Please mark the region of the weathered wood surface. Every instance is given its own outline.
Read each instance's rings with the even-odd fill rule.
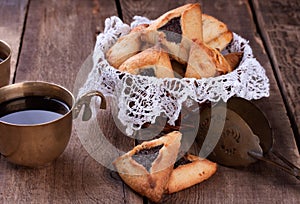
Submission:
[[[20,49],[23,30],[25,23],[26,11],[27,13],[28,0],[18,0],[14,1],[8,0],[1,0],[0,3],[0,39],[5,41],[10,45],[12,50],[11,63],[11,73],[10,82],[12,82],[16,68],[16,66]]]
[[[78,80],[77,73],[82,70],[82,64],[90,54],[94,46],[96,33],[102,31],[105,18],[112,15],[118,15],[117,8],[114,1],[96,0],[64,0],[60,1],[50,0],[31,0],[28,8],[28,12],[16,75],[16,82],[27,80],[40,80],[53,82],[62,85],[75,92],[74,85]],[[0,203],[143,203],[143,199],[126,186],[116,174],[94,160],[83,147],[79,139],[78,130],[74,129],[70,142],[65,152],[52,165],[39,169],[28,169],[7,163],[3,157],[0,158]],[[209,180],[178,193],[164,197],[162,203],[300,203],[300,186],[297,180],[279,170],[260,162],[246,169],[233,169],[220,166],[216,174]],[[289,120],[275,77],[273,69],[276,65],[272,68],[268,54],[276,60],[280,61],[280,55],[268,47],[263,47],[274,39],[281,42],[279,36],[273,34],[280,31],[273,30],[261,39],[258,33],[250,4],[245,0],[233,1],[217,0],[215,1],[200,1],[203,11],[218,18],[226,23],[230,29],[248,40],[257,59],[265,68],[270,81],[271,94],[269,98],[265,98],[255,102],[265,112],[274,130],[275,143],[274,148],[283,154],[292,161],[300,166],[299,153],[296,146]],[[167,1],[149,0],[145,1],[125,0],[120,0],[120,6],[123,18],[126,23],[131,23],[133,15],[141,15],[153,19],[157,17],[168,10],[192,1]],[[99,111],[98,116],[99,123],[108,141],[123,151],[129,150],[134,144],[130,138],[124,137],[114,124],[110,111]],[[280,18],[274,17],[276,13],[270,8],[264,18],[259,17],[259,13],[265,12],[262,8],[266,9],[268,3],[255,1],[254,6],[261,28],[274,18],[284,24],[289,23]],[[0,17],[9,5],[13,5],[17,9],[20,1],[0,1]],[[27,1],[21,1],[23,10],[19,14],[19,19],[25,19]],[[17,40],[15,46],[19,46],[22,32],[18,31],[12,38]],[[291,16],[297,17],[299,9],[293,9]],[[287,83],[290,75],[279,79]],[[289,95],[290,100],[295,104],[296,100],[293,95]],[[297,22],[287,27],[292,31]],[[299,107],[294,104],[295,111],[299,111]],[[18,24],[18,30],[24,25]],[[297,78],[292,85],[297,85]],[[272,1],[273,5],[277,5],[276,1]],[[14,13],[17,17],[18,8]],[[299,37],[296,32],[295,38]],[[1,4],[9,2],[12,4]],[[5,28],[2,33],[6,32]]]
[[[260,1],[254,0],[253,5],[257,16],[259,29],[266,44],[266,48],[270,54],[270,60],[272,61],[274,69],[277,75],[277,79],[287,106],[287,111],[290,118],[295,135],[298,143],[298,147],[300,147],[300,92],[300,60],[299,62],[300,54],[299,42],[300,36],[300,2],[296,0],[278,1]]]
[[[52,0],[34,0],[30,2],[19,62],[16,73],[16,82],[28,80],[41,80],[56,83],[72,90],[76,79],[77,74],[86,58],[90,55],[94,47],[96,33],[103,29],[105,18],[117,14],[115,2],[103,0],[96,1],[66,0],[60,1]],[[121,181],[118,176],[114,175],[111,171],[94,160],[83,147],[80,141],[75,127],[69,144],[64,153],[51,165],[44,168],[36,169],[23,168],[7,163],[1,155],[0,164],[0,203],[142,203],[142,199],[126,187]],[[133,145],[125,137],[121,137],[114,124],[108,110],[101,112],[100,125],[104,125],[109,133],[105,132],[110,142],[117,146],[121,144],[124,151],[128,151]],[[17,40],[19,36],[12,37]]]
[[[185,202],[192,203],[204,203],[208,202],[217,203],[275,203],[279,201],[286,203],[296,203],[300,201],[300,186],[295,179],[263,163],[258,163],[247,169],[239,170],[235,170],[220,166],[218,172],[210,180],[178,193],[169,196],[165,196],[163,203],[181,203]],[[257,31],[250,5],[247,1],[226,1],[218,0],[216,1],[200,1],[203,12],[214,16],[226,23],[230,29],[248,40],[253,50],[255,56],[265,69],[270,80],[270,97],[259,100],[255,102],[267,116],[274,131],[274,135],[275,141],[274,148],[285,155],[296,164],[300,165],[299,155],[294,138],[293,132],[290,127],[290,121],[286,114],[286,110],[267,54],[262,41]],[[150,0],[141,2],[137,1],[120,0],[124,22],[131,23],[133,15],[138,15],[145,16],[151,19],[155,19],[164,12],[183,4],[187,2],[199,2],[197,1],[160,1]],[[261,12],[265,11],[262,8]]]

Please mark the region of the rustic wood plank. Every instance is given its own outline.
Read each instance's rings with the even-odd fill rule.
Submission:
[[[297,180],[282,172],[272,167],[260,162],[244,169],[233,169],[220,166],[216,174],[209,180],[178,193],[171,195],[165,196],[162,203],[258,203],[275,203],[279,201],[285,203],[298,203],[300,200],[300,186]],[[270,97],[254,101],[267,116],[273,129],[275,141],[274,148],[285,155],[290,160],[299,165],[299,156],[293,134],[283,101],[267,54],[262,41],[256,29],[256,27],[248,1],[231,1],[218,0],[214,1],[198,1],[201,3],[203,12],[214,16],[226,23],[230,29],[248,40],[253,50],[255,56],[265,69],[270,81]],[[168,10],[188,2],[199,2],[197,1],[163,1],[149,0],[141,2],[132,0],[130,1],[120,0],[123,18],[126,23],[130,23],[134,15],[141,15],[153,19],[159,16]]]
[[[110,3],[103,3],[96,1],[80,1],[73,3],[69,1],[53,2],[48,6],[44,1],[40,2],[31,1],[26,30],[23,41],[23,47],[20,58],[20,64],[18,68],[18,72],[16,77],[16,81],[31,80],[42,80],[56,82],[71,89],[75,79],[77,72],[83,62],[92,51],[95,40],[95,35],[99,28],[96,27],[100,26],[103,30],[104,19],[111,14],[115,14],[116,10],[106,10],[104,7],[111,8]]]
[[[122,9],[122,13],[123,19],[125,23],[130,23],[135,15],[148,17],[150,19],[154,19],[161,15],[163,13],[171,9],[179,6],[183,4],[183,1],[160,1],[159,4],[159,9],[157,3],[157,1],[145,0],[147,1],[131,1],[133,0],[128,1],[124,0],[120,0],[121,7]]]
[[[277,76],[278,82],[282,90],[283,96],[287,104],[287,110],[290,117],[296,138],[298,142],[298,147],[300,147],[300,103],[299,105],[300,97],[300,87],[299,83],[300,79],[299,61],[300,53],[299,43],[300,35],[300,17],[299,13],[300,7],[300,2],[296,0],[274,1],[255,1],[252,2],[255,9],[259,27],[263,38],[265,40],[267,48]]]
[[[28,0],[13,0],[15,1],[7,0],[3,0],[1,1],[0,2],[0,16],[1,14],[0,23],[0,39],[4,40],[5,41],[10,45],[12,49],[11,66],[11,73],[10,82],[12,82],[14,74],[16,69],[16,65],[20,48],[23,29],[26,14],[27,10]]]
[[[113,15],[109,12],[116,13],[114,6],[106,5],[105,10],[101,5],[110,4],[110,2],[103,1],[98,8],[87,1],[75,2],[33,1],[31,3],[32,14],[28,16],[28,29],[25,33],[24,44],[17,74],[17,81],[28,80],[46,80],[61,84],[71,89],[75,80],[76,72],[93,47],[94,38],[86,33],[92,34],[96,29],[95,24],[104,22],[103,15]],[[70,144],[65,152],[54,164],[43,169],[29,169],[17,167],[9,164],[1,157],[0,174],[1,185],[0,203],[20,202],[25,203],[33,202],[64,203],[77,202],[112,203],[115,198],[120,203],[141,203],[141,199],[126,188],[120,193],[122,183],[116,175],[105,169],[90,157],[82,147],[75,132],[72,136]],[[207,202],[226,203],[230,202],[239,203],[253,203],[262,202],[274,203],[279,201],[285,203],[299,203],[299,185],[295,180],[279,171],[264,164],[259,163],[248,169],[235,170],[220,166],[218,172],[210,180],[186,190],[164,198],[163,202],[170,203],[203,203]],[[221,19],[229,25],[231,29],[249,40],[254,52],[258,59],[266,69],[271,82],[271,94],[270,98],[260,100],[256,102],[266,114],[274,128],[276,141],[275,148],[296,163],[299,156],[295,149],[295,142],[289,138],[292,134],[281,97],[268,59],[260,39],[255,30],[255,26],[251,18],[250,8],[246,1],[214,1],[214,3],[202,2],[204,11]],[[141,3],[134,1],[130,1],[121,3],[124,19],[130,21],[133,15],[147,15],[142,12],[129,14],[124,11],[138,10],[149,14],[148,18],[153,18],[185,1],[173,2],[145,1]],[[111,124],[112,119],[109,113],[105,111],[99,114],[100,125]],[[106,131],[118,138],[121,133],[117,131],[116,127],[108,126]],[[76,43],[71,45],[70,41],[64,42],[70,35],[72,40],[80,40],[88,43],[85,45]],[[60,75],[56,74],[61,66],[66,75]],[[101,16],[90,19],[92,11]],[[63,24],[56,19],[68,19],[68,23]],[[122,140],[115,140],[118,145],[127,143]],[[79,24],[83,29],[76,30],[76,34],[72,33]],[[92,21],[92,27],[83,23]],[[56,33],[62,33],[65,37],[57,36]],[[53,54],[57,60],[51,59]],[[67,57],[61,57],[62,52]],[[118,198],[114,195],[124,195]],[[123,5],[128,4],[128,8]],[[74,16],[70,14],[78,13]],[[107,198],[102,196],[107,194]],[[109,138],[112,142],[113,138]]]
[[[72,91],[82,64],[91,53],[94,47],[96,33],[103,30],[105,18],[117,14],[115,3],[111,1],[99,0],[90,1],[72,0],[32,0],[30,3],[19,63],[16,74],[16,82],[28,80],[41,80],[59,84]],[[116,174],[100,164],[89,155],[82,145],[79,139],[78,130],[74,128],[69,144],[65,151],[57,160],[47,167],[35,169],[29,169],[13,165],[5,161],[5,158],[1,157],[0,162],[0,203],[143,203],[142,199],[124,185]],[[126,151],[133,146],[133,140],[123,137],[114,123],[109,109],[98,114],[99,125],[106,128],[104,132],[107,136],[107,140],[117,147],[123,146],[121,150]]]

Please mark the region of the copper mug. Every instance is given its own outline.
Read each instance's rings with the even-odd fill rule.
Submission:
[[[5,42],[1,40],[0,41],[0,87],[4,86],[9,84],[10,76],[10,69],[11,53],[11,49],[9,45]]]
[[[99,91],[93,91],[82,96],[76,103],[72,93],[65,88],[56,84],[39,81],[28,81],[5,86],[0,89],[0,153],[10,162],[19,165],[31,167],[42,167],[48,165],[62,154],[68,144],[72,131],[73,115],[77,116],[81,109],[85,106],[84,111],[85,118],[89,119],[89,103],[92,96],[99,96],[102,98],[101,103],[101,108],[106,108],[106,102],[104,97]],[[44,109],[48,110],[52,113],[61,112],[56,118],[48,118],[43,115],[34,122],[28,120],[33,118],[27,117],[24,122],[22,119],[22,110],[26,111],[33,109],[37,111]],[[49,121],[39,121],[44,118]],[[38,111],[33,114],[40,114]],[[45,100],[51,100],[46,103]],[[42,103],[49,104],[46,106]],[[21,114],[17,116],[13,114]]]

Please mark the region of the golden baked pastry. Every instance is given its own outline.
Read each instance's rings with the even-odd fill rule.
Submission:
[[[230,43],[233,37],[233,33],[229,30],[228,29],[227,25],[215,18],[211,16],[206,14],[202,14],[203,37],[203,41],[209,46],[215,49],[222,50]]]
[[[125,61],[132,56],[133,56],[139,52],[142,43],[140,39],[142,31],[140,30],[135,31],[137,32],[131,32],[128,34],[119,38],[115,44],[110,48],[106,54],[106,58],[110,65],[116,68],[117,68]]]
[[[149,48],[133,56],[128,59],[122,64],[120,65],[119,70],[122,71],[128,72],[135,75],[154,76],[158,78],[173,78],[174,76],[173,70],[171,64],[169,56],[163,49],[158,46],[154,46],[156,47]]]
[[[227,31],[221,34],[217,37],[206,43],[210,47],[218,50],[221,51],[230,43],[233,38],[233,35],[231,31]]]
[[[241,60],[243,56],[243,52],[234,52],[232,53],[231,53],[224,55],[224,57],[227,61],[233,71],[238,65],[239,65]]]
[[[130,32],[138,32],[143,30],[149,26],[149,24],[141,24],[137,26],[133,28],[132,28]]]
[[[141,40],[146,43],[151,45],[156,44],[161,44],[164,49],[168,52],[171,58],[183,64],[186,64],[188,59],[189,49],[191,43],[190,40],[181,40],[182,39],[182,35],[175,33],[171,32],[167,32],[169,37],[167,38],[165,33],[160,31],[154,30],[146,30],[142,33],[141,38]],[[168,41],[168,38],[171,39],[175,40],[176,39],[180,39],[180,41],[177,42],[179,43]]]
[[[190,187],[203,181],[208,179],[209,178],[216,172],[217,168],[217,164],[206,159],[203,159],[197,156],[189,154],[187,154],[182,158],[175,163],[174,168],[169,179],[169,181],[167,187],[167,193],[171,194],[182,190]]]
[[[199,2],[194,4],[187,4],[178,8],[169,11],[164,14],[157,19],[146,28],[141,38],[144,41],[154,44],[161,43],[168,51],[172,57],[182,63],[186,63],[188,58],[189,47],[192,40],[198,40],[202,41],[202,14]]]
[[[169,11],[164,14],[155,20],[147,29],[148,30],[157,30],[174,32],[180,34],[185,37],[191,40],[202,40],[202,15],[201,8],[199,3],[195,3],[193,4],[187,4],[185,5]]]
[[[198,78],[196,79],[214,77],[220,73],[224,74],[231,71],[231,67],[230,66],[222,54],[217,50],[209,47],[203,43],[198,41],[196,41],[196,42],[192,44],[190,51],[188,63],[186,70],[185,77],[190,78]]]
[[[166,135],[154,140],[145,142],[135,147],[130,151],[116,159],[113,163],[120,176],[125,183],[138,193],[147,197],[154,202],[158,202],[162,197],[166,189],[166,186],[168,182],[179,150],[181,137],[182,136],[180,132],[175,131]]]
[[[212,77],[228,73],[237,67],[240,61],[239,56],[227,55],[226,58],[220,53],[232,40],[234,34],[228,29],[226,24],[209,15],[203,14],[199,3],[191,3],[171,10],[162,15],[150,24],[142,24],[132,29],[130,33],[118,39],[116,43],[106,52],[106,57],[110,65],[122,71],[137,75],[154,76],[160,78],[186,77],[198,79]],[[175,61],[180,63],[173,63]]]

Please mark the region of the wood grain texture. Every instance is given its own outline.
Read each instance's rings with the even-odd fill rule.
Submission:
[[[114,2],[102,0],[64,0],[60,1],[52,0],[32,0],[30,3],[19,63],[16,74],[16,82],[28,80],[39,80],[57,83],[72,91],[77,81],[77,73],[83,69],[90,67],[81,66],[94,48],[96,33],[103,30],[105,18],[117,14]],[[35,169],[24,168],[10,164],[1,155],[0,162],[0,203],[142,203],[142,199],[124,185],[115,173],[92,158],[79,140],[78,129],[73,128],[73,132],[69,143],[65,151],[57,160],[47,167]],[[134,140],[125,138],[114,124],[113,119],[109,109],[98,114],[99,125],[105,128],[104,134],[109,136],[105,139],[117,147],[123,146],[121,150],[126,151],[132,148]],[[14,39],[19,39],[15,35]]]
[[[132,22],[134,16],[144,16],[150,19],[154,19],[158,17],[165,12],[169,10],[177,7],[184,4],[186,2],[181,0],[177,1],[160,1],[158,5],[158,1],[144,0],[146,1],[132,0],[120,0],[121,8],[122,10],[123,20],[126,24]]]
[[[298,141],[298,147],[300,147],[300,96],[300,68],[299,70],[300,62],[300,50],[299,46],[300,34],[300,2],[296,0],[286,0],[284,1],[253,1],[253,5],[256,11],[260,31],[266,43],[266,46],[268,51],[276,73],[278,81],[282,90],[282,93],[287,104],[288,109],[287,109],[293,126],[295,135]]]
[[[94,1],[78,1],[74,2],[65,0],[63,1],[32,1],[30,5],[24,38],[23,48],[20,57],[20,61],[16,78],[16,82],[27,80],[42,80],[56,82],[71,89],[75,80],[76,75],[81,65],[88,56],[92,52],[95,41],[96,32],[99,30],[98,25],[103,29],[104,18],[117,13],[113,4],[108,2]]]
[[[15,1],[7,0],[4,0],[0,1],[0,39],[5,41],[10,45],[12,50],[11,65],[11,73],[10,82],[12,82],[14,74],[15,74],[16,66],[18,58],[19,50],[20,50],[22,34],[27,10],[28,0],[13,0]]]
[[[105,18],[112,15],[118,15],[114,1],[96,0],[64,0],[60,1],[50,0],[31,0],[22,44],[22,48],[16,74],[16,81],[33,80],[43,80],[60,84],[75,92],[78,81],[78,72],[86,73],[85,68],[90,68],[90,55],[95,43],[95,34],[102,30]],[[8,164],[1,155],[0,162],[0,203],[143,203],[143,199],[126,186],[115,172],[106,168],[89,155],[80,140],[79,130],[75,126],[69,145],[63,154],[52,164],[46,167],[38,169],[30,169]],[[170,195],[165,195],[161,203],[300,203],[300,186],[297,180],[279,170],[263,163],[259,162],[250,167],[242,169],[235,169],[219,166],[216,174],[208,180],[183,191]],[[265,50],[264,44],[257,31],[250,6],[247,0],[224,1],[226,0],[206,1],[201,2],[203,12],[214,16],[225,22],[231,30],[248,39],[254,54],[265,69],[270,81],[271,94],[269,98],[265,98],[255,102],[267,116],[273,129],[275,141],[274,148],[283,154],[289,159],[300,166],[299,153],[293,138],[293,134],[283,101],[267,54],[271,49]],[[132,0],[121,0],[120,4],[125,22],[130,23],[134,15],[142,15],[153,19],[171,9],[189,2],[197,2],[188,0],[170,1],[148,0],[144,1]],[[260,26],[266,26],[269,21],[289,26],[283,27],[290,32],[297,26],[298,12],[297,8],[290,3],[272,1],[268,12],[268,2],[262,2],[254,1],[254,8],[260,13],[266,9],[269,16],[258,19]],[[134,142],[131,138],[125,137],[115,124],[109,108],[98,112],[97,121],[103,132],[107,141],[117,147],[117,154],[125,152],[132,148]],[[284,42],[278,36],[283,35],[288,40],[300,38],[297,34],[284,33],[280,26],[268,33],[276,43],[286,46]],[[0,7],[1,15],[14,2],[23,2],[21,12],[15,18],[20,19],[24,18],[25,6],[27,1],[9,0],[0,2],[4,7]],[[271,55],[274,61],[290,59],[287,55],[283,58],[274,51]],[[290,18],[275,17],[275,11],[285,11]],[[287,50],[283,52],[298,53],[297,49],[293,47],[293,51]],[[17,14],[19,7],[15,6],[12,13]],[[20,40],[19,32],[12,39]],[[281,77],[286,84],[290,79]],[[89,126],[85,125],[86,131],[90,131]],[[290,65],[296,69],[290,61],[286,66]],[[290,58],[295,60],[297,65],[297,58]],[[279,50],[284,49],[274,46]]]
[[[269,120],[274,132],[275,143],[274,148],[283,154],[292,161],[299,165],[299,155],[287,115],[285,107],[278,87],[276,82],[274,73],[262,40],[257,32],[250,5],[245,1],[241,0],[237,1],[227,1],[223,0],[209,1],[160,1],[156,0],[146,1],[130,1],[120,0],[124,22],[129,23],[134,15],[141,15],[153,19],[161,15],[166,11],[189,2],[201,2],[203,12],[212,15],[226,23],[230,29],[248,40],[253,50],[254,55],[265,69],[270,81],[270,97],[254,101],[266,115]],[[300,186],[297,180],[271,166],[259,162],[245,169],[233,169],[220,166],[216,174],[210,179],[200,184],[180,192],[170,195],[165,196],[162,203],[274,203],[278,202],[287,203],[298,203],[300,200]]]

